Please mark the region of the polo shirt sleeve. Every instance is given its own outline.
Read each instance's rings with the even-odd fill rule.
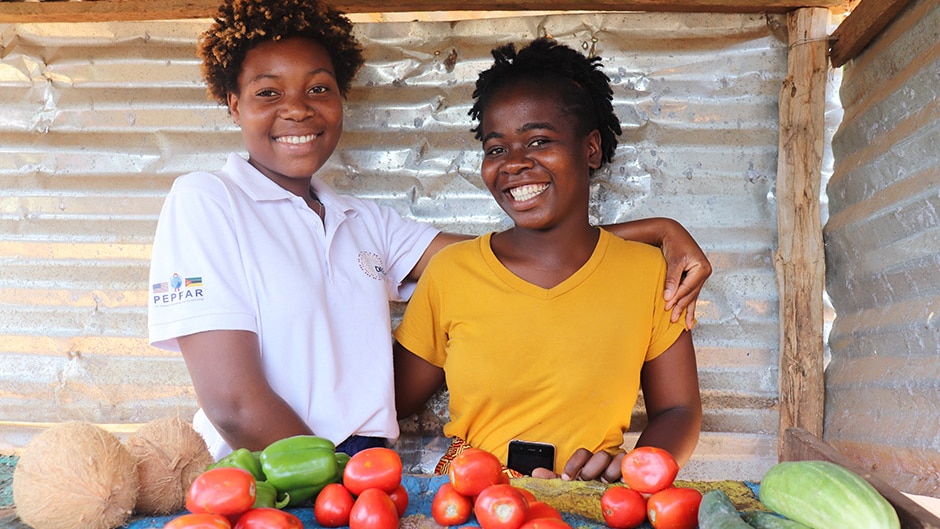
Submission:
[[[177,337],[209,330],[246,330],[257,332],[257,321],[239,249],[235,222],[224,184],[212,173],[193,173],[177,178],[165,200],[154,237],[148,288],[149,339],[153,346],[178,351]]]
[[[433,226],[403,217],[392,208],[385,206],[378,206],[380,224],[384,229],[387,252],[386,267],[386,274],[389,284],[389,299],[393,301],[405,301],[409,299],[414,291],[417,282],[405,279],[420,259],[432,240],[441,232]]]

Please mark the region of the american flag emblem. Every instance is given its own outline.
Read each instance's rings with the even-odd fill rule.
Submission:
[[[157,283],[152,286],[154,294],[167,293],[168,291],[168,282],[160,282],[162,283]]]

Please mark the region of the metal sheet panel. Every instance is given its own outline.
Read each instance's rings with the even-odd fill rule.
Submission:
[[[705,408],[703,440],[683,476],[690,479],[758,479],[777,459],[777,296],[772,257],[776,236],[774,188],[777,140],[777,95],[786,70],[786,23],[777,15],[590,13],[444,22],[357,23],[368,61],[349,96],[345,138],[321,176],[341,191],[371,198],[447,230],[478,234],[505,225],[505,218],[477,176],[481,154],[467,115],[475,74],[490,63],[489,51],[495,44],[547,35],[604,58],[625,132],[613,163],[595,177],[593,215],[601,223],[648,216],[671,216],[686,225],[712,259],[716,271],[701,296],[695,333]],[[146,288],[150,241],[162,200],[174,177],[189,170],[219,168],[227,151],[240,149],[240,136],[224,110],[207,100],[200,78],[194,43],[207,21],[176,22],[0,25],[0,335],[0,449],[15,450],[43,423],[74,419],[102,422],[119,431],[163,415],[192,414],[196,403],[181,359],[146,344]],[[430,422],[406,421],[402,448],[414,451],[413,469],[425,469],[440,445],[421,436],[440,421],[440,403]]]
[[[826,374],[827,386],[825,440],[903,491],[932,496],[940,495],[940,364],[940,138],[940,4],[930,0],[912,1],[863,54],[846,65],[841,93],[845,117],[833,141],[835,168],[828,187],[830,218],[824,230],[827,252],[827,285],[837,314],[830,337],[832,359]]]

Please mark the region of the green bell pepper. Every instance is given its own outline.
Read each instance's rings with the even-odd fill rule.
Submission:
[[[235,450],[215,463],[209,465],[206,470],[221,467],[229,467],[240,468],[251,473],[257,482],[266,480],[260,461],[260,452],[252,452],[245,448],[240,448]]]
[[[261,467],[268,483],[274,486],[279,493],[286,493],[290,497],[288,506],[298,505],[313,497],[328,484],[335,481],[338,474],[338,464],[335,455],[335,445],[327,439],[310,435],[299,435],[276,441],[264,449],[260,456]]]
[[[282,509],[289,504],[290,497],[286,494],[280,494],[274,486],[265,481],[256,481],[256,500],[252,507],[257,508],[262,507]]]

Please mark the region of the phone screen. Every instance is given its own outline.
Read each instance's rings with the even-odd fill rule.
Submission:
[[[554,471],[555,449],[554,445],[547,443],[516,440],[512,440],[509,444],[507,467],[517,471],[525,475],[530,475],[535,468],[545,468]]]

